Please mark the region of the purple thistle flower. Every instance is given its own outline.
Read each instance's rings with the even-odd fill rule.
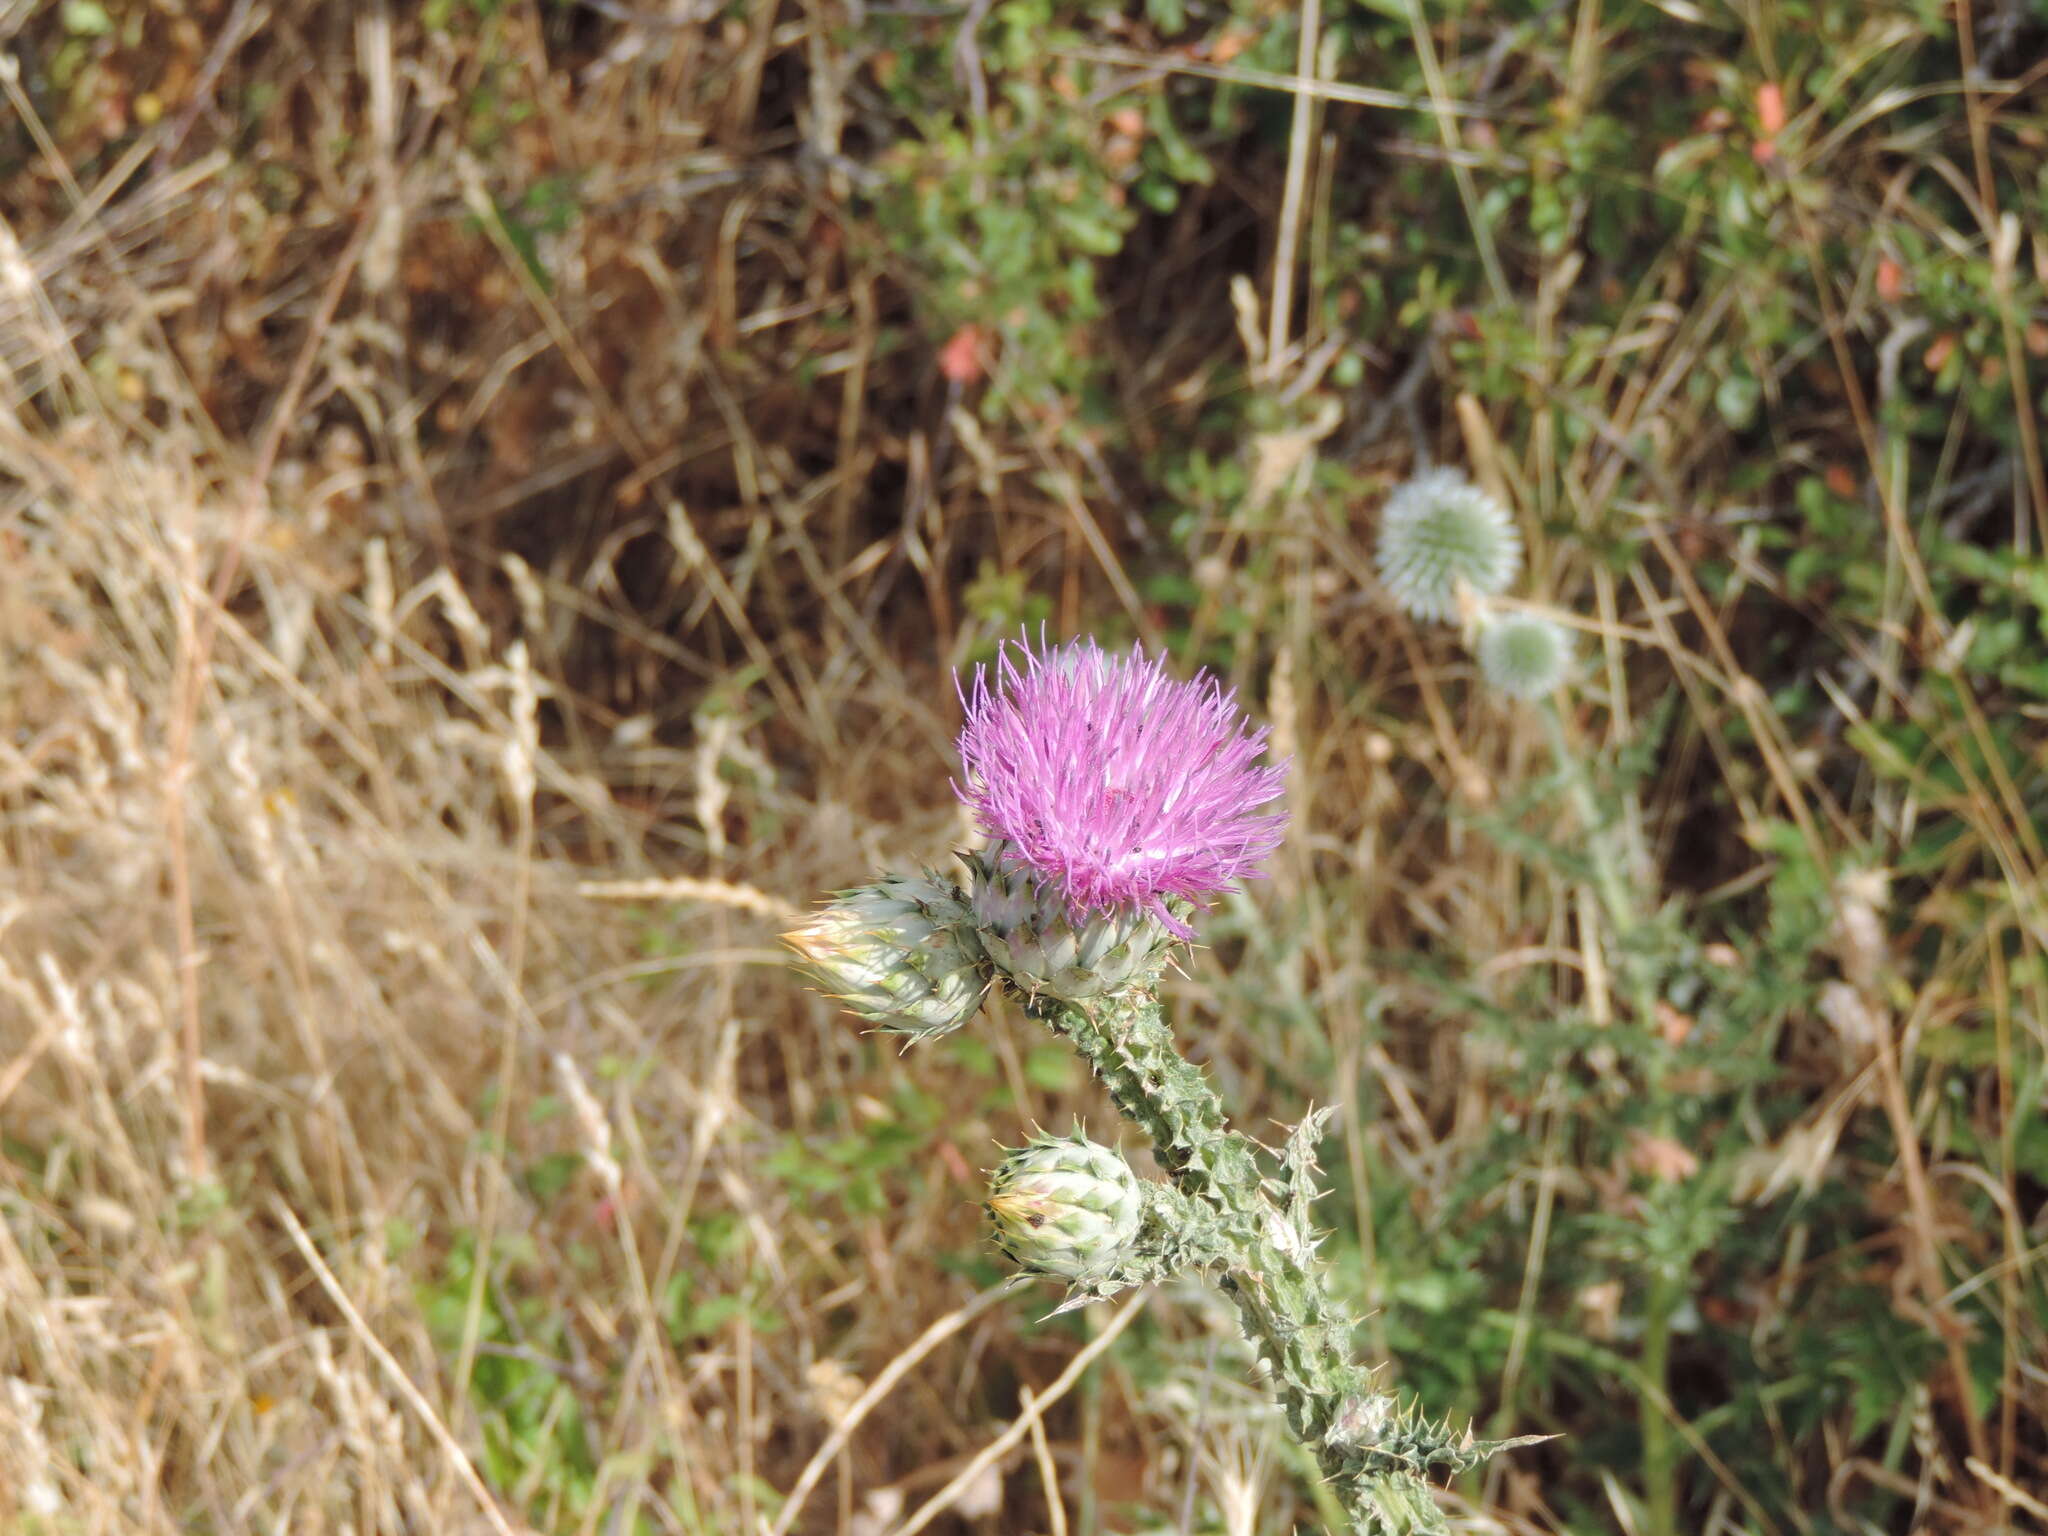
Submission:
[[[991,685],[987,669],[976,667],[959,743],[966,783],[955,787],[989,836],[1004,839],[1030,872],[1059,892],[1074,915],[1129,906],[1151,911],[1183,938],[1189,933],[1164,905],[1170,895],[1197,901],[1260,872],[1258,866],[1280,841],[1286,814],[1257,810],[1281,794],[1284,767],[1256,764],[1268,730],[1250,726],[1232,694],[1205,671],[1183,683],[1138,650],[1110,656],[1088,638],[1048,648],[1042,638],[1035,653],[1028,642],[1004,642]]]

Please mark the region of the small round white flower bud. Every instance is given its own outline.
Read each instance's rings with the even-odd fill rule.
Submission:
[[[1507,508],[1456,470],[1441,467],[1418,474],[1397,488],[1382,508],[1376,551],[1378,573],[1397,604],[1417,619],[1447,621],[1457,616],[1460,584],[1481,598],[1501,595],[1514,580],[1521,566],[1521,539]]]
[[[1539,615],[1519,613],[1492,618],[1481,630],[1475,645],[1481,673],[1488,685],[1516,699],[1534,701],[1550,695],[1565,681],[1571,672],[1572,652],[1570,636],[1560,624]]]

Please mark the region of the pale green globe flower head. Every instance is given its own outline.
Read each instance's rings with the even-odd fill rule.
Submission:
[[[1375,557],[1379,575],[1397,604],[1416,619],[1441,622],[1453,620],[1459,613],[1458,594],[1461,585],[1481,599],[1500,596],[1515,579],[1521,568],[1522,546],[1512,516],[1501,502],[1454,469],[1440,468],[1421,472],[1396,489],[1382,509]]]
[[[1490,619],[1479,633],[1476,650],[1481,673],[1488,685],[1514,698],[1530,702],[1546,697],[1566,681],[1572,668],[1572,647],[1569,633],[1555,621],[1535,614],[1516,613]]]

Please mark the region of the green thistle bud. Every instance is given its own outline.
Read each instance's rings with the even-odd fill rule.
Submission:
[[[966,1023],[980,1007],[988,987],[984,955],[965,896],[950,882],[928,872],[917,876],[886,876],[873,884],[842,893],[783,939],[800,956],[800,968],[851,1012],[887,1031],[921,1040],[946,1034]]]
[[[1518,613],[1491,619],[1479,633],[1476,650],[1481,672],[1488,685],[1514,698],[1531,701],[1546,697],[1565,681],[1571,670],[1572,650],[1569,634],[1553,620],[1534,614]]]
[[[1101,1276],[1123,1258],[1140,1231],[1142,1212],[1141,1185],[1119,1153],[1079,1136],[1040,1136],[1024,1147],[1011,1150],[993,1174],[987,1208],[993,1220],[998,1246],[1028,1272],[1079,1282]]]
[[[1074,915],[1062,897],[1038,880],[997,841],[966,857],[973,873],[972,906],[990,960],[1028,997],[1043,993],[1069,1003],[1155,983],[1177,939],[1155,914],[1136,908],[1117,908]],[[1176,897],[1166,901],[1178,917],[1192,912],[1192,906]]]

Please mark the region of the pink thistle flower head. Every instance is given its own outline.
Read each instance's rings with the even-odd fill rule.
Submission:
[[[1188,930],[1166,909],[1169,896],[1197,902],[1254,875],[1281,838],[1286,814],[1260,810],[1281,794],[1285,767],[1257,763],[1268,732],[1249,723],[1232,693],[1206,672],[1181,682],[1137,649],[1112,656],[1087,639],[1049,648],[1042,639],[1035,651],[1027,641],[1005,643],[993,670],[976,667],[959,744],[966,776],[956,788],[988,836],[1005,840],[1013,857],[1064,899],[1073,916],[1133,907],[1151,912],[1184,938]]]

